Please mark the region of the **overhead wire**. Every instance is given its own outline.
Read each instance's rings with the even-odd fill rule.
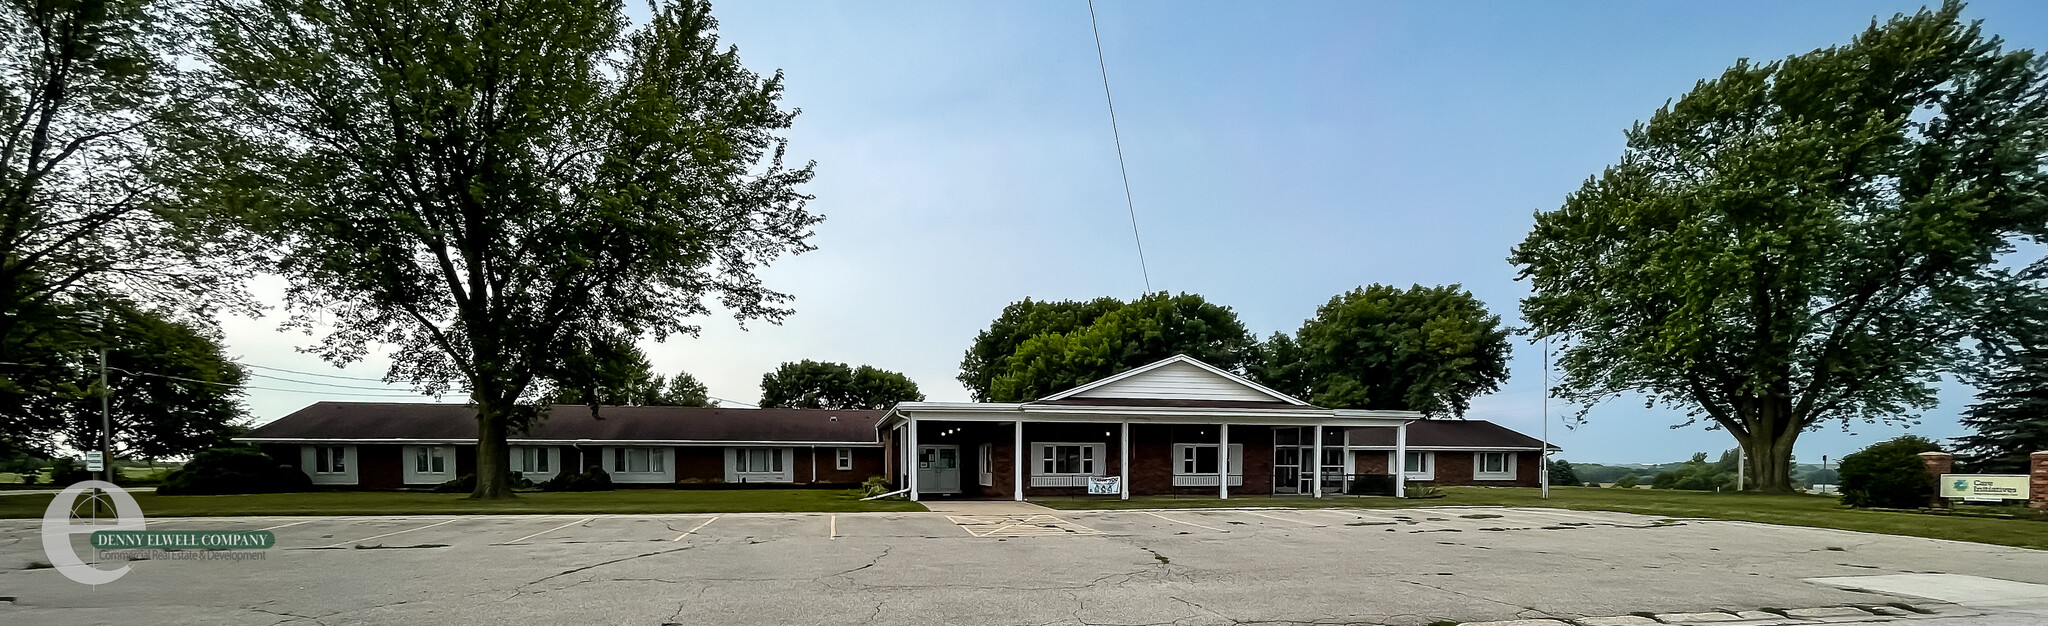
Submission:
[[[1109,81],[1106,70],[1106,61],[1103,53],[1097,20],[1092,0],[1088,4],[1091,23],[1105,95],[1112,127],[1112,134],[1116,149],[1129,214],[1147,295],[1153,290],[1149,278],[1149,268],[1144,255],[1125,159],[1121,145],[1120,136]]]

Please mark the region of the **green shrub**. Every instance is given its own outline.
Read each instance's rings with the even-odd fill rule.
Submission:
[[[1928,472],[1919,453],[1939,450],[1939,446],[1932,441],[1919,436],[1907,435],[1877,444],[1843,457],[1839,466],[1841,503],[1855,507],[1913,508],[1925,506],[1934,493],[1936,478]]]
[[[207,495],[287,492],[308,490],[311,486],[310,478],[294,467],[282,464],[257,449],[245,447],[224,447],[200,452],[181,468],[166,475],[156,493],[160,495]]]
[[[59,486],[68,486],[83,481],[98,478],[95,474],[87,470],[85,464],[81,461],[68,458],[56,458],[51,461],[51,484]]]
[[[608,473],[599,466],[591,466],[581,473],[564,473],[538,485],[541,490],[557,492],[566,491],[606,491],[615,489]]]
[[[476,484],[476,478],[473,472],[439,484],[432,488],[432,491],[439,493],[457,493],[474,492]]]
[[[1640,478],[1634,474],[1628,474],[1621,477],[1614,482],[1612,486],[1616,488],[1634,488],[1639,484]]]
[[[886,477],[877,475],[878,476],[872,476],[863,482],[861,488],[861,496],[862,498],[879,496],[893,491],[889,481]]]

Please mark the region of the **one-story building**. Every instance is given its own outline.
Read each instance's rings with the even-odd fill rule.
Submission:
[[[528,432],[511,435],[513,470],[536,482],[585,467],[601,467],[621,486],[662,486],[741,483],[846,485],[882,475],[913,499],[936,497],[1020,499],[1037,496],[1096,494],[1111,497],[1160,494],[1217,495],[1400,493],[1408,481],[1464,485],[1535,486],[1540,482],[1543,445],[1535,439],[1482,420],[1425,420],[1415,412],[1320,408],[1189,357],[1176,356],[1030,402],[1016,403],[910,402],[883,411],[664,407],[604,407],[594,420],[587,405],[557,405]],[[476,425],[472,408],[457,404],[320,402],[260,427],[238,440],[257,445],[274,457],[293,462],[319,485],[383,489],[432,486],[474,471]],[[1388,477],[1392,459],[1409,459],[1404,482]]]
[[[527,432],[510,435],[512,469],[535,483],[593,466],[606,470],[615,484],[657,486],[700,483],[856,484],[884,472],[875,427],[883,411],[701,408],[689,407],[603,407],[595,420],[586,405],[556,405]],[[319,402],[257,428],[239,441],[256,445],[272,457],[297,466],[317,485],[386,489],[432,486],[475,472],[477,427],[474,409],[463,404]]]

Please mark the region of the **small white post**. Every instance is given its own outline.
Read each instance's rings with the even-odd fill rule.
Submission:
[[[908,484],[910,501],[919,501],[918,476],[921,461],[921,452],[918,447],[918,436],[915,418],[909,418],[906,424],[907,434],[907,447],[911,454],[911,460]]]
[[[1397,426],[1394,466],[1394,476],[1395,480],[1394,493],[1395,497],[1405,497],[1405,480],[1406,470],[1405,465],[1407,449],[1406,444],[1406,421]]]
[[[1127,500],[1131,497],[1130,476],[1130,423],[1126,420],[1121,423],[1120,442],[1120,472],[1119,477],[1120,499]]]
[[[1228,478],[1230,474],[1229,453],[1229,424],[1220,424],[1220,440],[1218,452],[1219,486],[1219,499],[1228,499],[1229,495],[1228,486]]]
[[[1311,464],[1312,472],[1313,496],[1317,498],[1323,498],[1323,486],[1321,478],[1322,466],[1321,466],[1323,446],[1323,427],[1314,425],[1313,452],[1313,460]]]
[[[1025,475],[1024,424],[1021,419],[1015,422],[1013,453],[1013,480],[1014,484],[1013,497],[1014,501],[1024,501]]]

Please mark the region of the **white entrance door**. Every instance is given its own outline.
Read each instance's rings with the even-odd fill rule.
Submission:
[[[958,446],[948,445],[920,445],[917,463],[919,493],[955,494],[960,492],[961,483]]]

